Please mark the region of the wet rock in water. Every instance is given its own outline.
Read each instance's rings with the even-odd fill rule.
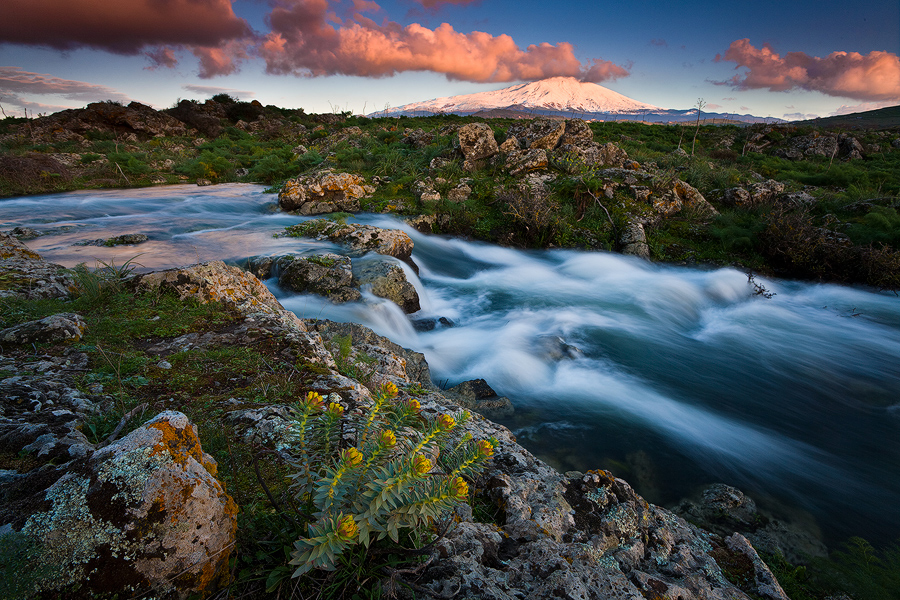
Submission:
[[[235,543],[237,507],[216,477],[217,464],[201,447],[194,427],[183,413],[164,412],[121,440],[93,453],[89,458],[57,469],[56,478],[47,488],[16,504],[21,513],[14,517],[5,506],[5,521],[16,536],[36,543],[34,562],[44,574],[34,582],[34,591],[53,591],[76,586],[87,595],[114,593],[142,594],[152,591],[184,598],[192,594],[208,594],[230,580],[229,559]]]
[[[444,327],[449,328],[455,325],[451,320],[445,317],[439,317],[437,318],[427,318],[411,319],[410,322],[415,330],[420,332],[431,331],[439,327]]]
[[[464,382],[445,391],[447,395],[459,401],[461,405],[477,412],[488,418],[502,418],[511,416],[515,411],[510,398],[498,396],[483,378]]]
[[[31,228],[18,226],[12,229],[9,234],[21,240],[28,240],[36,238],[44,234],[38,231]]]
[[[315,215],[341,211],[356,212],[360,209],[359,198],[370,197],[375,191],[374,186],[369,185],[362,176],[349,173],[335,173],[326,171],[315,175],[305,176],[287,180],[284,184],[278,198],[279,205],[283,210],[305,215]]]
[[[148,241],[149,237],[144,234],[125,234],[111,238],[88,240],[77,242],[73,245],[82,246],[106,246],[108,247],[124,245],[136,245]]]
[[[79,341],[87,328],[86,324],[80,315],[73,313],[61,313],[38,320],[26,322],[0,331],[0,343],[16,344],[17,345],[50,342]]]
[[[300,293],[310,293],[322,296],[335,303],[354,301],[361,299],[361,294],[355,284],[352,272],[350,258],[331,253],[309,256],[297,257],[283,265],[279,279],[279,285],[287,289]]]
[[[413,284],[407,280],[405,271],[400,265],[382,261],[374,262],[370,261],[354,270],[354,275],[360,286],[371,286],[371,292],[376,296],[390,300],[398,305],[407,314],[415,313],[421,308],[418,294]]]
[[[390,256],[406,261],[410,258],[413,247],[413,242],[405,232],[392,229],[384,229],[368,225],[363,225],[352,223],[340,223],[323,219],[315,219],[300,224],[287,227],[283,235],[294,237],[309,237],[322,240],[326,240],[346,245],[352,249],[361,252],[374,252]]]
[[[0,270],[2,274],[0,281],[0,297],[19,297],[28,299],[57,298],[67,297],[75,288],[75,282],[69,271],[62,266],[44,261],[39,254],[31,250],[15,237],[0,232]]]
[[[737,532],[748,538],[757,549],[773,554],[780,554],[794,564],[805,564],[810,557],[827,557],[827,549],[818,537],[818,531],[814,528],[808,528],[798,523],[785,523],[760,512],[754,500],[738,489],[724,484],[714,484],[704,488],[698,499],[685,499],[672,509],[675,513],[713,533],[725,537]]]

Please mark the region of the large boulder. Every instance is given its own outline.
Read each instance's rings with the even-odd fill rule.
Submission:
[[[560,145],[569,145],[579,147],[585,147],[590,145],[593,141],[593,132],[588,123],[581,119],[570,119],[565,122],[564,133],[560,141]]]
[[[717,210],[712,206],[696,188],[680,180],[675,180],[672,188],[651,196],[651,205],[657,213],[663,216],[670,216],[687,209],[700,218],[709,218],[719,214]]]
[[[414,243],[404,231],[379,228],[374,226],[349,223],[343,223],[322,219],[317,219],[287,227],[283,235],[291,237],[309,237],[321,240],[326,240],[345,245],[358,252],[374,252],[394,257],[404,261],[410,259]]]
[[[636,220],[630,220],[626,225],[619,239],[622,254],[637,256],[646,259],[650,259],[650,252],[643,224]]]
[[[499,149],[492,130],[488,124],[484,123],[470,123],[460,128],[458,134],[460,149],[464,156],[466,161],[474,163],[491,157],[498,153]]]
[[[367,183],[363,176],[347,173],[322,172],[318,174],[286,180],[279,194],[279,206],[284,210],[304,215],[313,215],[344,211],[355,212],[360,210],[359,198],[372,196],[376,189]]]
[[[517,150],[510,153],[507,158],[506,163],[506,167],[511,175],[516,176],[535,171],[548,169],[549,161],[547,151],[543,149],[529,149],[527,150]]]
[[[525,148],[551,150],[555,149],[560,142],[566,129],[566,121],[541,117],[522,125],[510,127],[508,134],[517,138],[524,144]]]
[[[32,545],[34,556],[32,565],[37,573],[31,592],[50,592],[75,587],[88,596],[114,594],[141,595],[151,593],[181,597],[210,593],[230,579],[229,561],[235,542],[237,507],[216,477],[217,462],[202,450],[196,430],[183,413],[165,411],[121,440],[93,453],[90,457],[56,470],[55,479],[47,488],[27,497],[27,476],[14,483],[19,489],[10,496],[18,500],[3,508],[6,539]]]
[[[50,342],[75,341],[80,340],[86,329],[86,324],[80,315],[73,313],[61,313],[36,320],[26,322],[0,331],[0,343],[13,344],[17,345]]]

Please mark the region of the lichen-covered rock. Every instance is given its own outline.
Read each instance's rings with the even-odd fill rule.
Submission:
[[[650,252],[643,224],[635,220],[631,220],[626,225],[619,239],[619,243],[623,254],[631,255],[646,259],[650,259]]]
[[[469,198],[472,193],[472,188],[465,183],[461,183],[447,192],[447,198],[450,202],[459,203],[463,203]]]
[[[314,175],[286,180],[279,194],[279,205],[283,210],[295,212],[302,215],[315,215],[341,211],[356,212],[360,210],[359,199],[370,196],[375,192],[375,188],[367,183],[363,176],[347,173],[324,172]]]
[[[2,274],[0,281],[0,297],[20,297],[29,299],[56,298],[68,297],[75,288],[75,282],[69,271],[62,266],[44,261],[39,254],[31,250],[17,238],[0,232],[0,270]]]
[[[400,265],[388,262],[383,261],[369,261],[354,270],[354,275],[358,283],[364,289],[368,289],[376,296],[390,300],[398,305],[405,313],[410,314],[420,310],[420,300],[414,285],[407,280],[405,271]]]
[[[722,203],[729,206],[746,206],[750,204],[751,200],[750,192],[741,187],[732,187],[734,188],[729,188],[724,191],[722,199]]]
[[[67,472],[41,493],[42,499],[21,527],[14,524],[11,530],[38,543],[37,565],[51,575],[36,582],[36,590],[59,590],[74,585],[89,594],[113,593],[174,595],[184,598],[192,594],[209,593],[229,580],[229,559],[235,540],[237,507],[216,478],[216,463],[201,447],[194,427],[182,413],[164,412],[121,440],[102,449]]]
[[[294,258],[282,266],[279,278],[279,286],[300,293],[310,293],[319,295],[327,298],[334,303],[342,303],[361,299],[361,294],[355,284],[352,272],[350,258],[331,253],[317,255]]]
[[[0,331],[0,343],[6,343],[19,345],[24,344],[65,341],[79,341],[87,328],[82,316],[74,313],[60,313],[37,320],[26,322]]]
[[[561,145],[581,146],[582,147],[590,145],[593,140],[593,132],[587,122],[581,119],[570,119],[565,122],[564,133],[560,141]]]
[[[748,191],[750,195],[749,205],[753,206],[772,202],[785,190],[785,185],[772,179],[752,184]]]
[[[651,198],[651,205],[657,213],[663,216],[670,216],[684,210],[689,210],[699,217],[703,218],[717,216],[718,212],[703,196],[697,189],[680,180],[675,180],[673,187],[660,194],[654,194]]]
[[[325,239],[348,246],[354,250],[362,252],[374,252],[394,257],[403,260],[409,260],[413,247],[413,242],[405,232],[398,230],[380,228],[369,225],[339,223],[323,219],[316,219],[286,228],[284,235],[295,237],[311,237],[317,239]]]
[[[566,121],[543,118],[537,118],[530,122],[525,128],[521,136],[524,139],[526,148],[531,149],[536,149],[553,150],[560,142],[566,129]]]
[[[762,561],[753,547],[741,534],[736,533],[724,540],[728,549],[742,556],[752,564],[754,588],[753,592],[762,597],[772,600],[790,600],[766,564]]]
[[[460,149],[464,156],[467,163],[473,164],[496,155],[499,151],[499,149],[491,128],[487,123],[470,123],[460,128],[458,134]]]
[[[593,166],[622,167],[628,160],[627,152],[611,142],[602,145],[595,142],[585,148],[575,147],[577,152],[585,163]]]
[[[509,171],[511,175],[515,176],[534,171],[547,169],[549,165],[549,160],[546,150],[540,149],[530,149],[528,150],[519,150],[511,152],[508,156],[506,162],[506,167]]]
[[[191,266],[136,275],[131,284],[137,289],[151,289],[158,288],[174,290],[181,299],[193,298],[202,303],[214,301],[221,302],[244,315],[249,315],[261,313],[275,317],[294,327],[303,330],[303,325],[293,313],[284,309],[268,289],[252,274],[237,267],[226,265],[221,261],[212,261]]]
[[[508,136],[504,141],[499,147],[500,152],[509,153],[520,149],[521,147],[520,143],[517,137],[513,136]]]

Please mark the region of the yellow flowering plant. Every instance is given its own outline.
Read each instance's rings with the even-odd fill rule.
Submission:
[[[417,399],[398,399],[400,392],[394,384],[386,383],[375,388],[372,402],[363,407],[346,407],[334,393],[326,400],[314,391],[298,404],[298,415],[293,424],[294,442],[288,449],[294,469],[291,488],[305,534],[295,541],[290,564],[295,566],[294,577],[315,569],[334,570],[343,552],[358,545],[366,548],[375,541],[387,538],[399,544],[401,530],[411,530],[419,540],[458,503],[467,501],[469,489],[466,479],[478,476],[493,453],[494,440],[474,440],[470,435],[461,433],[471,416],[467,411],[426,418]]]

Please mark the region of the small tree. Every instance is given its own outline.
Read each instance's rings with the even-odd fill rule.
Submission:
[[[697,120],[695,132],[694,137],[692,143],[692,147],[691,156],[693,156],[695,147],[696,139],[699,132],[700,122],[700,118],[703,107],[705,107],[707,103],[701,98],[698,98],[696,105],[695,105],[698,111],[697,116]]]

